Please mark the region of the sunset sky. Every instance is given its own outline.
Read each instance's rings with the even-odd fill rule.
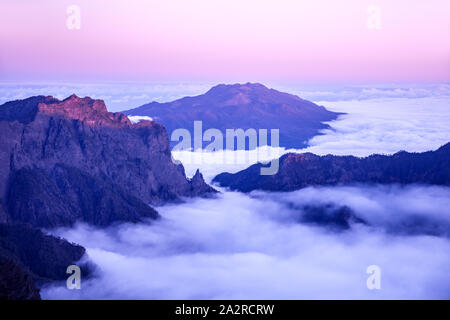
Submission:
[[[429,82],[450,81],[450,0],[411,1],[403,0],[344,0],[340,1],[330,0],[301,1],[297,0],[168,0],[164,1],[144,0],[114,1],[108,0],[1,0],[0,5],[0,81],[179,81],[267,81],[332,82],[375,82],[392,81]],[[77,5],[81,10],[80,30],[67,28],[68,5]],[[369,6],[374,6],[380,10],[379,28],[373,27]]]

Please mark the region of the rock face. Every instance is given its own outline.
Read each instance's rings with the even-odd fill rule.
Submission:
[[[2,202],[0,200],[0,223],[6,223],[7,221],[7,217],[8,219],[6,209],[4,207]]]
[[[291,191],[310,186],[364,183],[383,184],[409,184],[413,183],[420,184],[450,185],[450,142],[435,151],[416,153],[399,152],[391,156],[379,155],[374,155],[364,158],[359,158],[351,156],[318,156],[310,153],[298,154],[286,154],[279,159],[279,172],[274,175],[260,175],[261,164],[256,164],[235,174],[223,173],[215,177],[213,181],[224,187],[243,192],[249,192],[253,190],[280,191]]]
[[[82,268],[82,274],[85,276],[89,274],[89,267],[84,263],[80,264],[79,261],[85,253],[85,249],[78,245],[72,244],[64,240],[45,234],[41,231],[28,225],[20,224],[8,224],[0,223],[0,300],[33,300],[40,299],[39,289],[36,286],[35,282],[47,282],[53,280],[65,280],[68,276],[66,273],[67,267],[76,263]]]
[[[18,265],[17,263],[10,259],[0,255],[0,300],[39,300],[41,299],[39,291],[36,287],[31,275]]]
[[[306,141],[318,134],[319,130],[329,128],[323,121],[335,120],[339,114],[328,111],[323,107],[302,99],[296,96],[271,89],[257,83],[246,83],[248,84],[217,85],[204,94],[193,97],[187,97],[168,103],[161,103],[153,102],[131,110],[125,111],[126,115],[141,116],[149,116],[163,124],[170,134],[176,129],[184,128],[190,131],[192,138],[194,134],[193,121],[202,120],[203,130],[211,128],[219,129],[225,137],[225,129],[280,129],[280,146],[291,148],[302,148],[306,146]],[[204,146],[209,143],[205,142]]]
[[[164,127],[152,121],[143,121],[133,125],[124,114],[108,112],[103,101],[73,95],[64,100],[41,96],[6,103],[0,107],[0,132],[2,136],[0,143],[0,201],[5,209],[0,209],[0,220],[25,222],[37,227],[71,226],[77,220],[103,226],[118,221],[136,222],[144,218],[158,218],[158,213],[147,205],[150,203],[157,204],[176,200],[181,197],[206,196],[217,192],[199,178],[187,179],[182,165],[172,163],[168,137]]]
[[[34,279],[42,281],[57,280],[62,280],[67,278],[66,270],[68,266],[73,264],[82,258],[85,253],[85,249],[78,245],[72,244],[63,239],[44,234],[43,232],[28,225],[20,224],[0,224],[0,255],[14,261],[28,272]]]

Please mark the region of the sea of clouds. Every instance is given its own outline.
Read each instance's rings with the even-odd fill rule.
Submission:
[[[439,226],[444,224],[448,229],[450,218],[450,188],[417,186],[413,187],[367,187],[309,188],[286,194],[271,194],[257,193],[250,196],[232,192],[224,192],[216,199],[195,199],[180,205],[170,205],[159,208],[162,217],[160,221],[137,224],[126,224],[101,230],[81,224],[72,229],[59,229],[56,234],[86,246],[89,257],[99,267],[92,279],[82,281],[82,290],[67,290],[63,284],[50,286],[42,291],[43,298],[50,299],[286,299],[450,299],[450,284],[448,272],[450,261],[450,243],[448,235],[434,236],[432,231],[440,232]],[[325,225],[303,224],[297,219],[303,212],[291,206],[295,203],[298,207],[322,202],[349,206],[355,213],[367,220],[369,224],[354,223],[349,230],[331,230]],[[375,264],[381,268],[381,290],[369,290],[366,285],[367,267]],[[421,227],[411,229],[408,223],[411,217],[435,222],[436,230]]]
[[[137,224],[124,224],[101,230],[81,223],[72,229],[58,229],[50,232],[86,246],[88,258],[98,266],[91,279],[82,279],[82,290],[67,290],[64,283],[47,285],[40,294],[47,299],[317,299],[327,298],[348,299],[450,299],[450,278],[448,271],[450,260],[450,188],[433,186],[355,186],[310,188],[287,193],[256,192],[243,194],[220,189],[221,193],[216,199],[192,199],[180,204],[172,204],[157,208],[161,216],[160,220]],[[450,140],[450,101],[443,84],[441,89],[358,89],[352,94],[343,92],[341,100],[338,92],[324,93],[315,101],[331,110],[348,113],[329,123],[332,128],[311,139],[309,148],[302,150],[266,150],[262,157],[266,160],[289,151],[298,152],[310,151],[319,154],[350,154],[361,156],[377,153],[389,154],[402,150],[416,152],[436,149]],[[173,155],[185,164],[187,174],[191,176],[199,167],[209,182],[218,173],[243,169],[259,159],[255,154],[245,154],[247,162],[223,165],[223,153],[200,154],[184,152]],[[349,228],[336,229],[325,223],[312,223],[302,219],[310,206],[347,207],[359,221],[351,220]],[[381,270],[381,290],[367,289],[367,266],[378,265]]]

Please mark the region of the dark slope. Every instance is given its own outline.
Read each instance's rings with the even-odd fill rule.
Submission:
[[[68,276],[66,272],[68,266],[78,263],[85,253],[85,249],[78,245],[70,243],[63,239],[44,234],[43,232],[28,225],[22,224],[8,224],[0,223],[0,299],[15,300],[31,300],[40,299],[39,290],[36,285],[36,281],[41,282],[46,282],[54,280],[65,280]],[[83,262],[80,266],[84,277],[89,276],[89,266]]]
[[[78,97],[74,95],[62,101],[49,97],[40,96],[6,103],[0,107],[0,132],[2,136],[0,143],[0,204],[0,220],[14,221],[29,223],[36,227],[46,227],[69,226],[78,220],[102,226],[121,221],[136,222],[144,218],[157,218],[157,212],[146,204],[151,203],[157,204],[176,200],[182,197],[205,196],[216,192],[198,175],[194,182],[186,178],[183,166],[172,163],[168,138],[164,127],[154,122],[144,121],[133,125],[124,114],[108,112],[103,101]]]

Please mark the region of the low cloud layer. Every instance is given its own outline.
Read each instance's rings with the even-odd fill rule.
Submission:
[[[371,187],[361,186],[310,188],[283,194],[257,192],[247,195],[225,191],[216,199],[199,199],[158,208],[162,220],[134,225],[126,224],[102,230],[83,225],[52,232],[85,246],[90,259],[99,266],[94,278],[82,280],[82,290],[69,291],[62,283],[42,289],[42,297],[49,299],[260,299],[308,299],[327,298],[398,299],[403,298],[450,299],[450,284],[448,273],[450,262],[450,188],[417,186],[383,186]],[[223,171],[236,172],[259,160],[268,160],[287,152],[307,152],[364,156],[374,153],[392,153],[402,150],[419,152],[435,149],[450,140],[448,86],[441,84],[439,88],[372,88],[351,89],[348,93],[332,91],[310,91],[311,98],[331,110],[349,113],[330,123],[332,129],[310,140],[310,148],[299,150],[266,150],[258,157],[254,151],[232,153],[239,159],[249,157],[247,161],[240,161],[227,165],[221,162],[226,153],[205,154],[199,163],[198,154],[180,153],[173,155],[183,161],[188,177],[199,167],[208,181]],[[115,86],[97,88],[98,96],[92,94],[92,88],[85,87],[79,95],[89,95],[111,101],[113,109],[137,102],[132,107],[155,99],[142,90]],[[160,100],[172,100],[170,94],[202,93],[209,86],[188,88],[181,86],[176,90],[164,86],[148,92],[165,91]],[[368,290],[366,268],[376,264],[382,271],[381,290]],[[53,87],[32,88],[34,93],[49,94],[49,88],[66,96],[72,93],[73,87],[68,86],[63,90]],[[9,99],[17,92],[28,97],[28,89],[7,90],[0,97]],[[133,91],[140,99],[132,99]],[[326,219],[318,218],[327,213]]]
[[[425,298],[450,299],[450,287],[447,270],[450,263],[450,242],[448,237],[427,235],[427,230],[418,230],[413,234],[401,231],[411,215],[419,217],[424,221],[437,221],[446,225],[450,218],[450,188],[415,186],[406,188],[394,187],[377,187],[311,188],[284,194],[255,193],[250,196],[226,191],[216,199],[199,199],[179,205],[170,205],[159,208],[162,220],[148,224],[124,225],[101,231],[82,224],[71,230],[57,230],[57,234],[86,246],[90,258],[100,267],[95,278],[83,281],[81,291],[69,291],[63,286],[51,286],[42,290],[43,297],[49,299],[65,298],[108,299],[266,299],[353,298],[372,299]],[[348,206],[357,215],[365,219],[369,224],[353,223],[349,229],[336,231],[326,225],[302,223],[292,218],[303,213],[297,209],[310,204],[333,203]],[[366,267],[376,265],[382,269],[381,290],[369,290],[366,286]]]
[[[448,97],[428,97],[415,99],[397,98],[388,98],[357,101],[359,100],[332,102],[323,103],[330,111],[338,111],[348,113],[337,120],[329,123],[333,129],[323,131],[324,135],[314,137],[309,143],[308,151],[319,154],[333,153],[331,154],[365,156],[375,153],[384,153],[391,154],[403,150],[413,152],[420,152],[434,150],[450,141],[450,106]]]

